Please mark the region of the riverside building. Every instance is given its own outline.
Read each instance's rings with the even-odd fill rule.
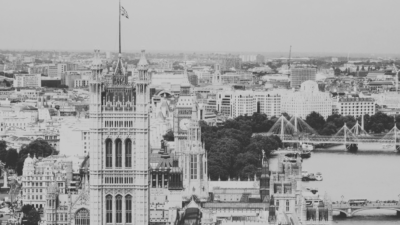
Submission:
[[[375,100],[372,98],[345,97],[347,98],[342,98],[338,99],[336,103],[338,111],[338,114],[345,116],[350,115],[356,117],[368,114],[369,115],[374,115],[376,110],[375,104]]]
[[[325,118],[332,114],[332,101],[329,94],[330,93],[320,92],[318,88],[318,84],[314,81],[309,80],[302,83],[299,91],[294,91],[286,94],[282,96],[281,103],[281,111],[286,113],[292,116],[297,116],[305,119],[307,115],[314,111],[319,113]]]

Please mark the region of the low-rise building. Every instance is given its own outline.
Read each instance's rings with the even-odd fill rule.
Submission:
[[[35,88],[37,87],[41,87],[41,74],[18,74],[14,75],[14,81],[13,83],[14,87],[31,87]]]
[[[356,117],[368,114],[368,115],[372,115],[375,114],[376,110],[375,105],[375,100],[372,98],[347,97],[346,97],[344,98],[339,98],[336,103],[338,112],[338,114],[345,116],[350,115]]]

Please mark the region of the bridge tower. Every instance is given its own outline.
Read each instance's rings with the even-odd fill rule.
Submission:
[[[342,129],[343,129],[344,133],[344,142],[345,146],[348,151],[353,151],[353,152],[358,150],[358,144],[354,143],[349,143],[348,145],[347,140],[347,139],[349,135],[347,135],[347,131],[349,130],[346,123],[344,123],[344,125]]]
[[[285,118],[283,114],[280,119],[281,119],[281,128],[280,137],[283,142],[284,139],[284,120]]]
[[[394,121],[394,129],[393,127],[394,131],[394,143],[396,151],[400,152],[400,145],[398,145],[397,137],[398,131],[396,123],[396,121]]]

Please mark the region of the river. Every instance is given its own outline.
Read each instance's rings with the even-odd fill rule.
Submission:
[[[389,150],[383,150],[380,145],[368,145],[364,146],[359,146],[360,150],[356,153],[351,153],[344,151],[344,146],[339,146],[328,149],[320,149],[314,150],[310,158],[303,161],[303,170],[314,173],[321,172],[323,176],[323,181],[303,182],[303,187],[309,187],[318,188],[320,195],[324,195],[325,191],[329,195],[332,201],[340,201],[342,196],[345,201],[356,198],[364,198],[372,201],[381,200],[398,200],[400,193],[400,154]],[[383,225],[400,224],[400,218],[395,216],[397,212],[386,210],[370,210],[357,213],[351,218],[342,218],[334,216],[334,224],[347,225],[367,225],[378,224]]]

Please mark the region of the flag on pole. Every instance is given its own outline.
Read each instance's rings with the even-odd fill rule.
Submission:
[[[125,16],[128,20],[129,18],[127,11],[124,9],[125,8],[121,6],[120,11],[122,16]]]

